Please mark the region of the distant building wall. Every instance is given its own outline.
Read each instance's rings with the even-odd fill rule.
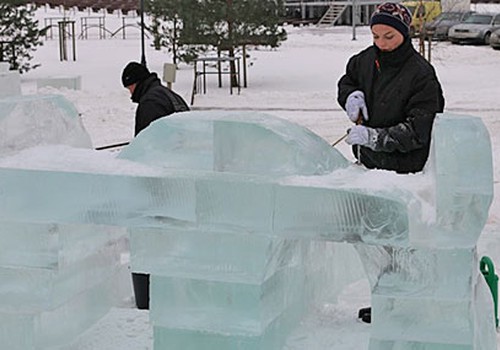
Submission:
[[[485,12],[492,13],[500,13],[500,1],[493,2],[489,2],[487,3],[482,1],[479,3],[474,3],[474,1],[471,5],[471,9],[477,12],[482,13],[487,13]]]
[[[471,8],[471,0],[441,0],[441,3],[442,11],[469,11]]]

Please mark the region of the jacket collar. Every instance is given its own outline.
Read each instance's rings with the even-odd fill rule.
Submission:
[[[150,75],[145,79],[140,82],[138,82],[134,91],[132,95],[131,96],[131,100],[136,103],[139,103],[140,100],[143,95],[149,90],[151,86],[158,85],[161,83],[156,73],[150,73]]]
[[[412,56],[414,51],[411,40],[410,38],[406,38],[403,42],[399,47],[394,50],[390,52],[383,52],[374,44],[376,54],[381,66],[400,67]]]

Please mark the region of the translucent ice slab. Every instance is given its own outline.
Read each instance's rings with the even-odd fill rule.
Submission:
[[[6,99],[0,99],[0,155],[11,154],[30,147],[47,144],[63,144],[75,147],[92,148],[90,137],[84,129],[77,111],[73,105],[63,97],[58,95],[49,95],[45,96],[35,95],[13,97]]]
[[[144,136],[134,139],[130,146],[124,149],[118,157],[133,160],[138,162],[171,168],[205,170],[247,174],[272,175],[319,175],[329,173],[334,170],[347,167],[348,162],[339,152],[328,147],[325,141],[308,130],[267,114],[243,112],[218,112],[195,112],[183,113],[171,118],[163,118],[156,121],[154,127],[145,129]]]
[[[414,232],[414,240],[426,245],[430,243],[446,246],[475,245],[486,222],[490,205],[493,199],[493,165],[490,139],[488,131],[480,119],[468,116],[459,115],[441,116],[436,122],[433,133],[431,154],[425,170],[435,180],[435,211],[435,222],[430,230],[420,229]]]
[[[96,225],[92,228],[79,225],[45,224],[10,222],[3,221],[2,226],[0,252],[0,266],[21,266],[29,268],[52,269],[62,269],[82,260],[107,245],[119,252],[125,243],[126,233],[123,229]]]
[[[1,221],[0,226],[0,280],[0,340],[6,349],[20,350],[33,349],[49,349],[70,342],[84,330],[88,328],[108,311],[111,305],[116,305],[131,293],[128,266],[123,263],[122,254],[128,250],[127,232],[120,228],[89,225],[44,224],[25,222],[9,222]]]
[[[76,227],[57,225],[43,225],[2,223],[2,227],[9,228],[9,231],[2,231],[2,250],[3,254],[0,265],[0,275],[3,281],[10,281],[0,285],[0,311],[24,311],[32,312],[55,308],[98,283],[111,277],[122,267],[121,256],[128,247],[124,231],[99,228],[98,226]]]
[[[6,62],[0,62],[0,98],[4,98],[21,95],[21,84],[20,73],[17,71],[10,71],[8,66],[5,70],[5,66],[10,64]]]
[[[232,231],[212,231],[204,229],[184,228],[130,228],[130,244],[132,248],[132,267],[135,272],[151,272],[165,276],[177,276],[191,278],[204,278],[208,280],[222,280],[243,283],[261,283],[281,269],[299,264],[303,250],[302,242],[296,239],[284,240],[280,238],[256,233],[252,234],[236,234]]]
[[[11,350],[58,349],[62,346],[70,343],[79,335],[95,323],[109,311],[111,305],[117,305],[117,301],[129,296],[130,284],[130,273],[126,267],[122,266],[120,270],[104,279],[90,283],[87,289],[80,293],[72,295],[70,299],[64,301],[56,307],[39,310],[23,311],[18,310],[8,311],[0,311],[0,339],[2,343],[2,348]],[[4,279],[4,283],[10,281]]]

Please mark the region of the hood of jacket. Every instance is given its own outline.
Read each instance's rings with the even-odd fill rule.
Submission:
[[[155,86],[161,85],[161,82],[156,73],[150,73],[150,75],[145,79],[137,84],[135,89],[132,95],[131,96],[131,100],[135,103],[139,103],[142,96],[150,89]]]

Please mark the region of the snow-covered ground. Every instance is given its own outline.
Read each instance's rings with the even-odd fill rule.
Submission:
[[[223,88],[218,88],[215,74],[207,77],[207,93],[195,95],[193,109],[234,109],[264,111],[306,126],[330,142],[340,138],[350,124],[335,100],[337,81],[343,73],[348,57],[372,43],[369,28],[361,27],[356,29],[356,40],[352,40],[352,27],[336,27],[325,29],[310,27],[287,27],[288,39],[279,49],[249,48],[247,65],[248,87],[242,89],[240,94],[230,94],[225,75]],[[89,30],[89,39],[76,41],[76,61],[59,61],[58,38],[48,39],[35,55],[35,61],[41,63],[41,67],[22,76],[22,93],[60,93],[73,102],[82,115],[83,121],[96,147],[130,140],[133,134],[133,118],[136,105],[131,103],[128,92],[121,85],[121,71],[129,60],[141,60],[140,30],[129,26],[126,40],[119,36],[99,40],[96,27]],[[442,84],[446,100],[446,112],[480,116],[488,128],[493,146],[495,193],[500,189],[500,53],[487,46],[457,46],[445,42],[432,45],[432,60]],[[357,309],[370,304],[367,280],[361,280],[344,291],[337,304],[326,306],[313,312],[288,341],[287,350],[342,349],[367,349],[370,326],[356,320]],[[152,349],[152,333],[147,312],[134,309],[131,301],[120,308],[115,309],[79,339],[72,349],[115,350]],[[491,207],[487,224],[479,243],[479,255],[488,255],[500,267],[500,200],[497,194]],[[82,76],[82,90],[44,88],[37,91],[36,79],[56,76]],[[180,64],[173,88],[190,102],[194,79],[192,66]],[[147,41],[146,56],[148,67],[162,75],[163,64],[172,62],[167,50],[155,51]],[[123,24],[120,16],[106,14],[106,28],[113,33]],[[67,16],[75,19],[77,36],[81,33],[79,17],[97,14],[68,12]],[[43,25],[43,18],[62,16],[58,11],[41,9],[37,13]],[[344,142],[336,146],[346,157],[351,158],[349,147]]]

